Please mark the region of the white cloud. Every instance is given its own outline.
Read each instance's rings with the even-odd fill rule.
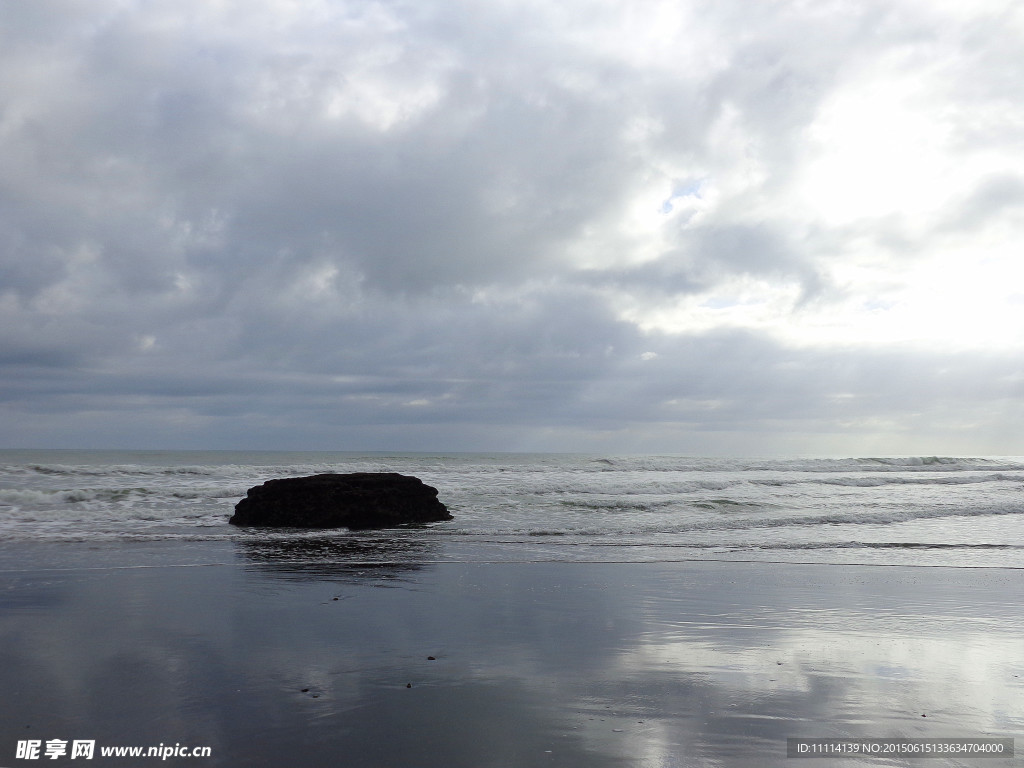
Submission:
[[[786,434],[787,447],[841,445],[844,439],[917,446],[922,422],[939,452],[1013,448],[1004,426],[1017,422],[1022,297],[1018,256],[1024,232],[1024,141],[1019,83],[1024,73],[1024,14],[1012,4],[858,3],[511,3],[189,2],[167,5],[110,0],[12,9],[0,42],[0,67],[19,74],[0,83],[0,376],[8,385],[0,427],[31,442],[74,442],[102,432],[110,445],[156,439],[146,422],[160,423],[167,439],[275,446],[284,434],[322,446],[340,431],[376,445],[408,435],[422,447],[571,445],[689,446],[687,434],[715,434],[723,451]],[[176,433],[161,414],[194,413]]]

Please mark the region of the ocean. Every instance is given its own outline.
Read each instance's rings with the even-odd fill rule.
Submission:
[[[188,564],[237,559],[283,570],[293,569],[451,562],[667,562],[703,560],[1009,568],[1024,568],[1024,457],[906,457],[750,459],[542,454],[450,454],[176,451],[3,450],[0,459],[0,567],[51,566],[84,562],[139,566],[152,557]],[[226,522],[248,488],[271,478],[355,471],[391,471],[414,475],[436,488],[455,519],[423,527],[371,531],[238,529]]]

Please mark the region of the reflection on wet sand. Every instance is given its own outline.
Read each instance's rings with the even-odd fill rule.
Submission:
[[[0,619],[0,758],[28,731],[40,738],[95,738],[102,744],[185,742],[214,748],[204,766],[464,766],[576,766],[590,768],[698,766],[787,766],[786,738],[1011,736],[1024,733],[1022,611],[1013,597],[1020,594],[1024,575],[1019,572],[715,563],[635,564],[425,564],[433,553],[389,537],[326,536],[301,541],[251,541],[239,547],[245,565],[44,572],[0,584],[18,597]],[[1003,768],[1013,761],[989,759],[985,768]]]
[[[367,534],[344,532],[333,532],[319,535],[296,537],[251,537],[237,542],[238,552],[248,567],[262,574],[288,580],[332,580],[397,578],[420,569],[423,562],[436,559],[436,546],[431,542],[403,537],[400,533],[387,532]]]

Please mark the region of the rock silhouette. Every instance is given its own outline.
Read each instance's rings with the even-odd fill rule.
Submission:
[[[245,498],[239,501],[228,523],[239,526],[366,529],[433,522],[453,519],[446,507],[437,498],[438,491],[415,477],[392,473],[361,473],[339,474],[328,473],[304,477],[273,479],[249,489]]]

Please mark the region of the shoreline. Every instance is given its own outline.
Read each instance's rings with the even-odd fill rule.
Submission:
[[[0,541],[0,575],[42,570],[64,571],[171,567],[226,566],[255,562],[302,566],[312,564],[347,566],[353,564],[371,566],[414,564],[421,566],[460,565],[535,565],[559,563],[586,565],[682,565],[708,563],[814,567],[954,571],[1024,571],[1024,565],[997,563],[988,564],[935,562],[849,561],[777,558],[766,552],[764,557],[753,557],[747,552],[736,550],[734,556],[689,556],[673,553],[681,547],[642,546],[648,552],[632,558],[581,556],[557,543],[549,554],[537,554],[537,545],[522,548],[526,556],[512,555],[508,543],[468,543],[453,539],[419,542],[390,541],[378,535],[374,541],[332,535],[321,540],[304,538],[167,539],[24,540]],[[926,547],[907,545],[906,549],[916,551]]]

